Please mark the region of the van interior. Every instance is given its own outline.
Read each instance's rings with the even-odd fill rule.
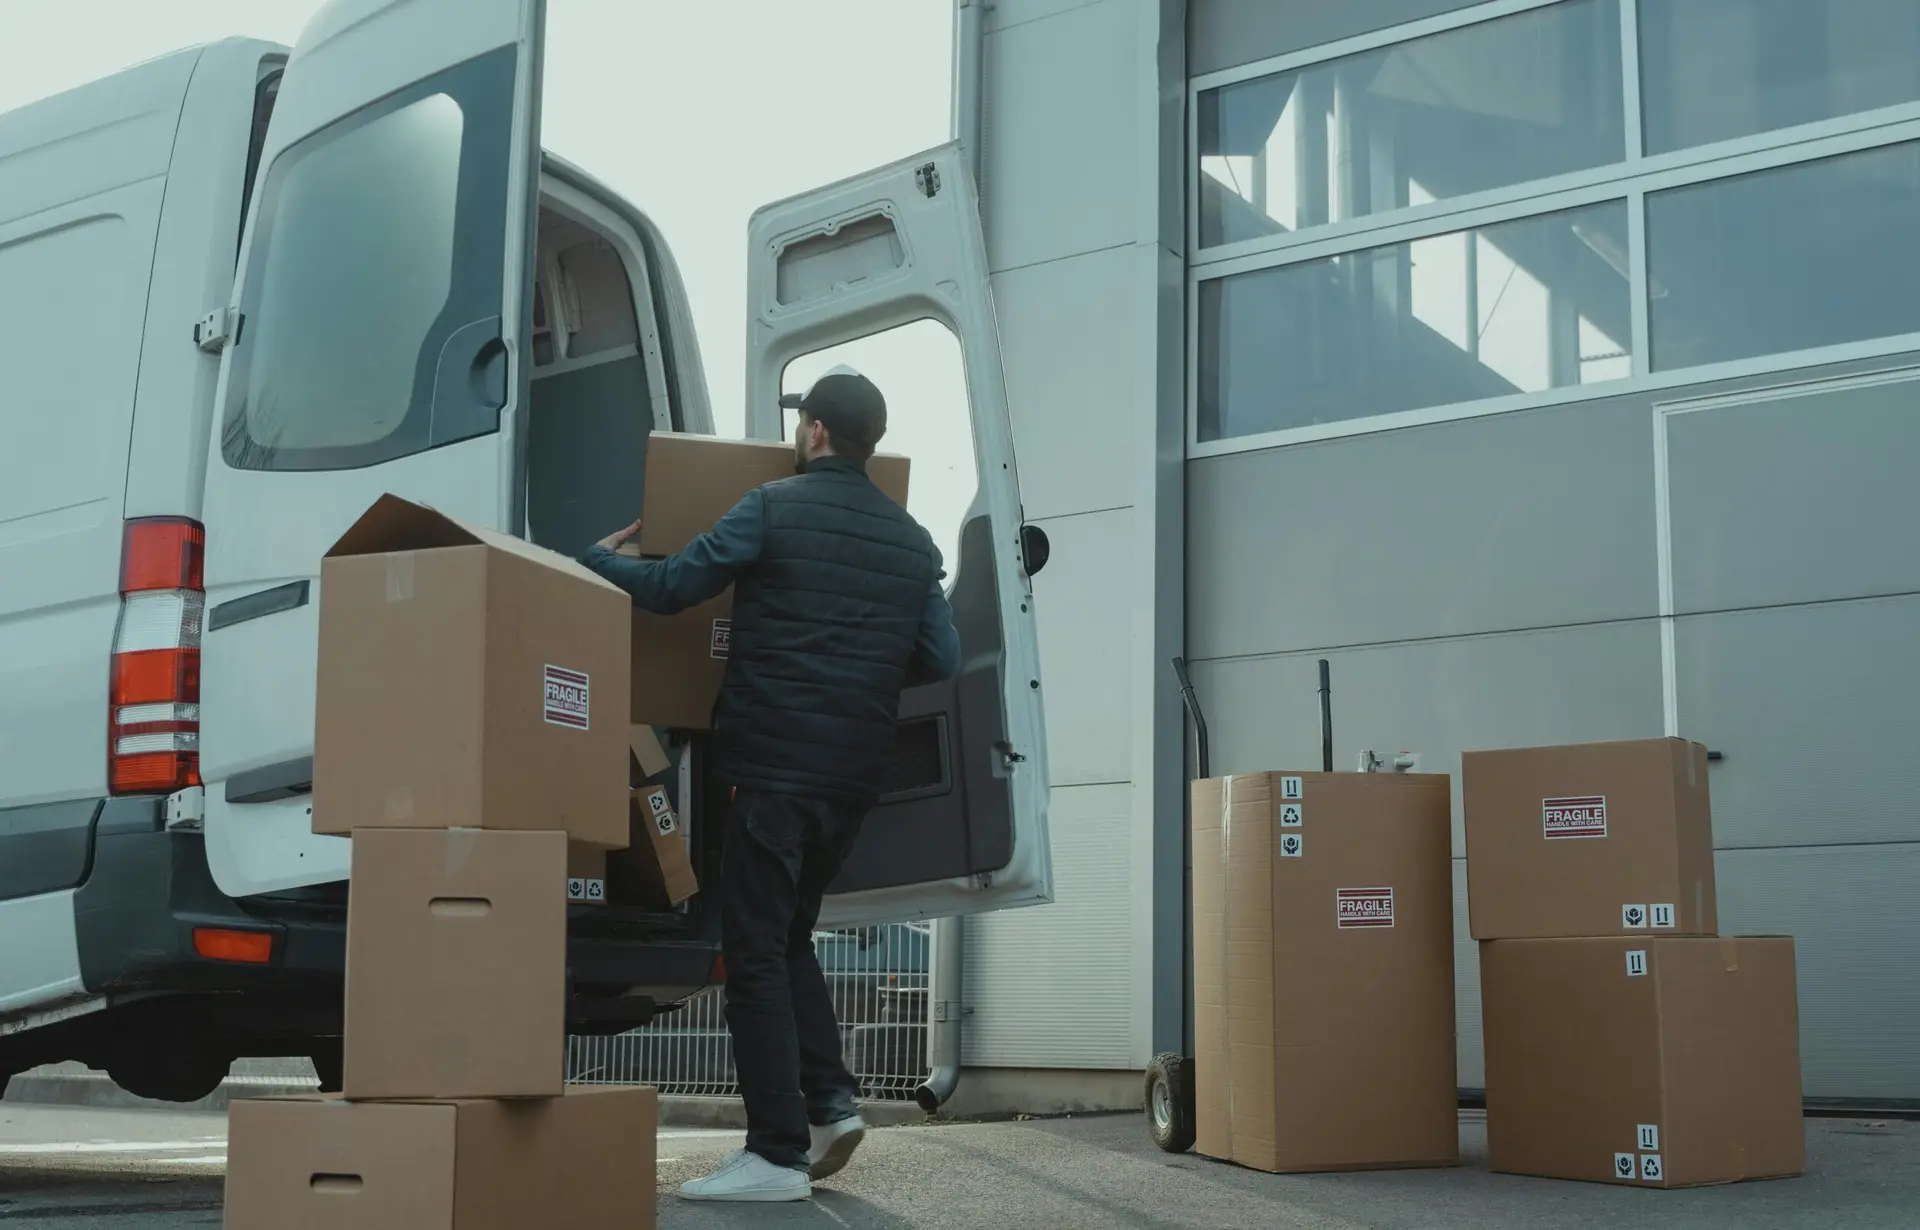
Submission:
[[[527,467],[527,507],[530,535],[536,543],[570,556],[639,516],[646,439],[655,425],[656,396],[662,373],[650,372],[642,351],[642,325],[631,280],[612,240],[549,205],[539,215],[533,312],[533,355]]]

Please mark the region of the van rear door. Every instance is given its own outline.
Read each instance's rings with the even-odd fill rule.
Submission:
[[[332,0],[313,18],[291,52],[268,129],[228,317],[215,424],[205,470],[206,626],[203,643],[201,752],[207,856],[218,886],[237,897],[345,877],[349,843],[310,834],[307,802],[313,741],[319,559],[330,544],[382,493],[395,493],[487,527],[518,529],[528,367],[530,257],[536,208],[542,0]]]
[[[749,427],[756,436],[779,438],[782,373],[794,359],[928,319],[944,324],[960,341],[978,491],[960,529],[958,557],[946,561],[964,665],[956,680],[910,691],[903,697],[894,775],[823,909],[823,927],[978,912],[1051,901],[1052,877],[1046,817],[1048,783],[1030,572],[1042,565],[1037,539],[1026,544],[998,341],[975,191],[956,143],[761,209],[749,223]],[[894,426],[912,410],[895,407]]]

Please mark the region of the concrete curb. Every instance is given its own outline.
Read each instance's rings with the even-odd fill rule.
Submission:
[[[119,1088],[105,1074],[96,1072],[30,1072],[15,1076],[7,1087],[4,1100],[8,1103],[123,1109],[149,1109],[176,1112],[225,1112],[235,1099],[311,1094],[318,1091],[314,1082],[259,1076],[230,1078],[210,1095],[193,1103],[172,1103],[140,1098]],[[661,1125],[671,1127],[745,1130],[744,1108],[738,1098],[665,1096],[661,1098]],[[904,1102],[864,1102],[860,1112],[872,1127],[890,1127],[927,1122],[927,1117],[915,1104]]]

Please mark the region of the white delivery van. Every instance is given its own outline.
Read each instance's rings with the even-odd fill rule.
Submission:
[[[664,240],[636,208],[539,147],[542,0],[334,0],[291,48],[235,39],[165,57],[0,117],[0,1079],[45,1061],[84,1060],[138,1094],[184,1101],[209,1092],[236,1056],[313,1056],[326,1082],[337,1081],[348,841],[309,833],[319,558],[339,532],[389,491],[570,553],[632,518],[649,432],[712,430],[685,291]],[[929,317],[954,330],[964,356],[980,489],[950,567],[966,665],[957,680],[904,697],[896,772],[827,908],[830,926],[972,912],[1050,899],[1045,762],[1030,580],[1045,541],[1022,524],[977,208],[964,164],[951,146],[763,209],[751,221],[748,318],[754,422],[774,424],[781,369],[799,355]],[[569,1028],[599,1034],[637,1026],[713,981],[719,944],[716,913],[699,898],[679,912],[573,907]],[[709,882],[718,856],[703,741],[674,735],[672,786]]]

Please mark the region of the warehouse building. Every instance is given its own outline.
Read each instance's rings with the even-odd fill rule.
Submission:
[[[1057,904],[971,921],[967,934],[965,1062],[1051,1106],[1123,1103],[1152,1054],[1183,1046],[1183,824],[1190,753],[1171,657],[1188,657],[1211,730],[1215,773],[1319,764],[1316,660],[1331,660],[1337,767],[1368,749],[1417,753],[1421,769],[1456,774],[1463,749],[1683,734],[1711,748],[1721,928],[1798,937],[1805,1092],[1811,1101],[1920,1101],[1920,810],[1909,793],[1920,655],[1920,6],[1892,0],[998,0],[981,17],[981,193],[1026,510],[1052,537],[1052,561],[1036,582],[1046,671]],[[1468,932],[1455,791],[1460,1083],[1481,1084],[1478,972]]]

